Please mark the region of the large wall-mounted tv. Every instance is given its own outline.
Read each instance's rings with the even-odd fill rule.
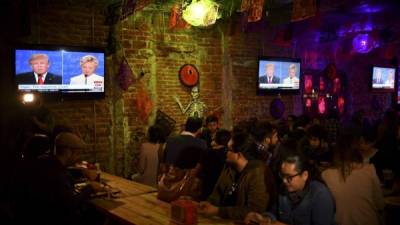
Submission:
[[[105,90],[105,54],[103,49],[99,48],[73,47],[49,46],[40,45],[42,46],[27,46],[15,48],[15,75],[14,79],[19,92],[39,92],[48,96],[70,96],[93,97],[103,97]]]
[[[372,91],[377,92],[394,92],[395,90],[396,71],[396,67],[391,67],[373,66],[372,68],[371,83],[371,87]]]
[[[300,59],[289,58],[273,57],[259,57],[258,64],[257,89],[257,94],[264,94],[272,92],[283,93],[296,93],[300,90],[301,76],[301,64]]]

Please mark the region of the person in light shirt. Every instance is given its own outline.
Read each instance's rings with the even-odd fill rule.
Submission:
[[[385,82],[385,86],[389,87],[390,88],[394,88],[394,70],[389,70],[388,75],[388,77],[386,81]]]
[[[382,78],[382,71],[380,69],[376,69],[376,76],[373,80],[373,84],[384,84],[384,82]]]
[[[70,85],[90,85],[94,87],[94,89],[99,90],[99,89],[102,91],[104,87],[104,77],[96,74],[95,72],[97,68],[99,63],[96,57],[91,55],[86,55],[80,59],[80,67],[81,65],[82,74],[75,76],[70,79]]]
[[[295,86],[299,86],[299,80],[296,76],[296,66],[295,64],[291,64],[289,67],[289,70],[288,77],[284,79],[283,83],[286,84],[290,84]]]

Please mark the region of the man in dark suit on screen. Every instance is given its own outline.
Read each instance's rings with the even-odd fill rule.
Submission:
[[[32,69],[32,72],[28,72],[19,74],[16,77],[16,83],[19,84],[36,84],[40,85],[47,84],[62,84],[62,77],[48,72],[50,65],[48,56],[45,54],[33,54],[29,60],[29,63]]]
[[[274,64],[270,63],[269,63],[265,65],[265,72],[266,74],[259,77],[259,83],[275,84],[279,84],[280,82],[280,78],[275,76],[274,75]]]

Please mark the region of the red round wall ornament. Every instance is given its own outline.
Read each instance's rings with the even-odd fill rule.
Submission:
[[[182,84],[188,87],[193,87],[197,85],[199,80],[199,73],[197,69],[194,65],[190,64],[186,64],[182,66],[179,71],[179,78]]]

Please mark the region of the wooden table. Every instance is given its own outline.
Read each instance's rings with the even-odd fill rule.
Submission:
[[[114,199],[99,198],[91,200],[92,202],[98,210],[104,213],[109,217],[124,224],[135,225],[170,225],[170,204],[159,200],[156,197],[157,193],[152,193],[150,194],[145,194],[133,196]],[[198,221],[198,225],[231,225],[235,224],[233,221],[225,220],[216,217],[212,218],[206,218],[199,215]]]
[[[101,181],[104,182],[109,185],[113,188],[115,188],[121,191],[120,196],[123,197],[133,196],[150,193],[157,192],[157,189],[153,187],[149,186],[136,182],[119,177],[108,173],[102,172],[101,175]]]

